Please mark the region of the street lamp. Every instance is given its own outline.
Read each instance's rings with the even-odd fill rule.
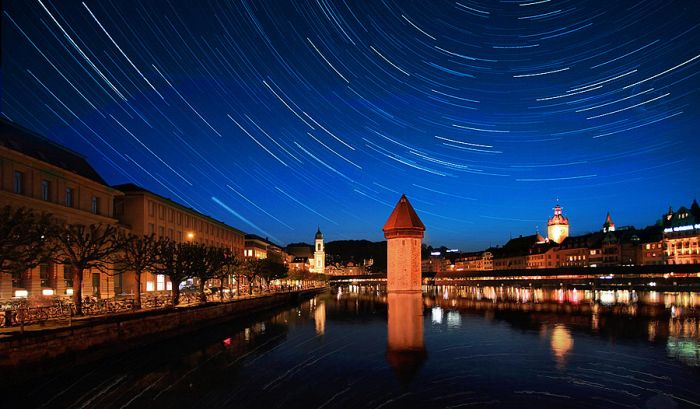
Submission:
[[[192,232],[188,232],[186,236],[189,241],[193,241],[195,236],[196,235]]]

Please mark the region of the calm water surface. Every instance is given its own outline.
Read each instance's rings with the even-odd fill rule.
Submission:
[[[421,295],[386,295],[380,287],[338,287],[296,307],[256,317],[257,321],[228,323],[87,365],[79,366],[7,390],[0,387],[0,407],[62,407],[143,408],[164,407],[344,408],[577,407],[621,407],[664,408],[700,406],[700,322],[694,316],[700,304],[700,294],[616,291],[540,290],[499,287],[430,287]]]

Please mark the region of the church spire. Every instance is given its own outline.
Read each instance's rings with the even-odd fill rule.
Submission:
[[[605,233],[612,232],[610,231],[615,231],[615,225],[611,218],[610,212],[608,210],[607,214],[605,222],[604,222],[602,231]]]

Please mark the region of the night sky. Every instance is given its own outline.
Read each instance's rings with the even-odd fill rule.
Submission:
[[[240,1],[77,1],[23,0],[2,2],[2,115],[85,155],[110,184],[133,182],[248,232],[279,242],[311,241],[319,224],[327,239],[382,239],[381,228],[401,193],[406,193],[427,227],[426,243],[474,250],[505,242],[512,235],[546,232],[546,221],[558,199],[570,221],[572,235],[600,229],[608,209],[617,225],[652,225],[668,207],[688,206],[700,192],[698,138],[700,123],[700,5],[696,0],[598,1],[513,0],[491,1]]]

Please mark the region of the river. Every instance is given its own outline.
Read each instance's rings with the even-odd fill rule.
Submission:
[[[196,408],[346,408],[581,407],[623,407],[664,408],[700,406],[700,322],[694,314],[700,303],[700,293],[679,293],[516,288],[512,287],[428,287],[422,295],[385,294],[379,286],[343,286],[292,307],[217,326],[95,362],[70,368],[8,389],[0,386],[0,407]]]

